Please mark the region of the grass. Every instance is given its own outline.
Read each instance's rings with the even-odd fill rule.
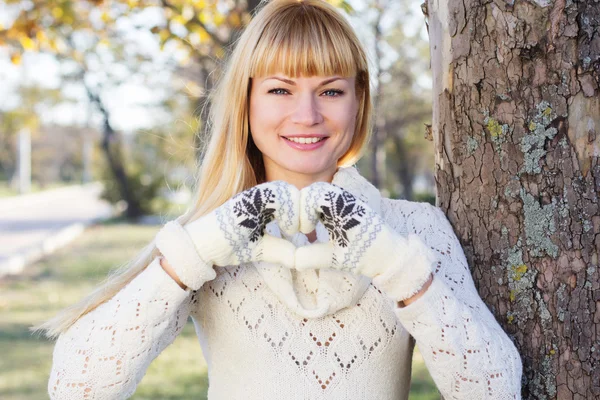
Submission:
[[[29,327],[50,317],[62,308],[75,302],[105,278],[109,270],[121,265],[151,240],[158,228],[154,226],[139,226],[114,221],[92,227],[70,246],[31,266],[22,277],[0,280],[0,385],[0,400],[35,400],[48,398],[46,386],[51,366],[53,343],[29,332]],[[132,399],[145,400],[206,399],[208,385],[207,370],[193,326],[190,321],[177,340],[162,353],[151,365]],[[428,400],[439,399],[439,395],[428,374],[419,353],[415,352],[410,400]]]
[[[416,346],[413,356],[411,380],[411,388],[409,396],[409,400],[438,400],[441,398],[439,393],[426,367],[422,357],[417,347]]]

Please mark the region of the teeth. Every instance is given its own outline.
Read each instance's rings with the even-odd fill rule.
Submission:
[[[324,139],[315,137],[311,138],[297,137],[291,137],[289,138],[285,138],[288,140],[295,142],[295,143],[306,144],[316,143]]]

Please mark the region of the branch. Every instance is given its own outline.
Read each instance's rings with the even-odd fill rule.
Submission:
[[[220,38],[213,32],[209,30],[196,13],[194,13],[193,21],[199,25],[211,38],[213,41],[222,47],[227,47],[228,43]],[[180,12],[175,5],[171,4],[168,0],[161,0],[161,4],[165,7],[170,9],[176,12]]]

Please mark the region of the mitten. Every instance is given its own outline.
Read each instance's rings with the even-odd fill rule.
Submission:
[[[320,219],[329,233],[329,242],[314,244],[297,248],[295,265],[298,270],[314,268],[333,268],[367,276],[373,278],[373,282],[384,289],[387,295],[398,301],[411,297],[418,292],[431,276],[435,259],[431,251],[417,235],[402,236],[389,227],[377,213],[366,204],[347,191],[337,186],[323,182],[317,182],[301,190],[300,195],[300,232],[308,233],[315,229],[316,224]]]
[[[282,181],[275,181],[258,185],[236,195],[215,210],[183,226],[175,221],[168,222],[156,235],[156,246],[172,266],[180,279],[187,286],[196,291],[205,281],[215,278],[214,266],[237,265],[248,262],[263,261],[282,265],[290,268],[294,266],[295,245],[285,240],[264,233],[266,224],[275,219],[281,230],[291,235],[299,231],[299,190],[292,185]]]

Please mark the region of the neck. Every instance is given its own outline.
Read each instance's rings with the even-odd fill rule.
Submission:
[[[307,174],[279,169],[274,170],[266,168],[266,181],[270,181],[283,180],[295,186],[300,190],[315,182],[327,182],[331,183],[336,172],[337,168],[329,171],[325,171],[315,174]]]

